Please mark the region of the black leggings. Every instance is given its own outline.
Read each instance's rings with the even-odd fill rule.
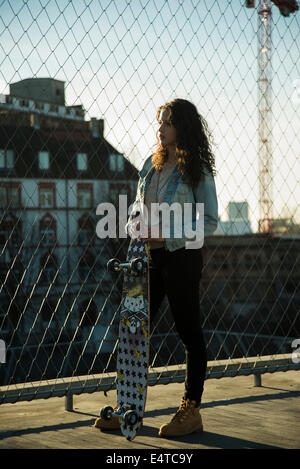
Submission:
[[[202,395],[207,365],[207,356],[201,324],[199,287],[203,264],[202,253],[202,249],[187,249],[184,247],[171,252],[162,247],[157,249],[150,249],[151,260],[150,265],[150,318],[151,324],[155,317],[166,293],[169,302],[176,329],[185,348],[186,354],[186,367],[185,390],[184,397],[195,401],[200,404]]]

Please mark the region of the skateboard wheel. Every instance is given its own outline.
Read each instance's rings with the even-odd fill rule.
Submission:
[[[107,264],[107,270],[110,272],[117,272],[119,270],[119,266],[120,262],[118,259],[114,258],[113,258],[109,260]]]
[[[115,409],[111,408],[113,407],[107,406],[103,408],[102,408],[100,412],[100,417],[104,420],[110,420],[112,416],[113,410]]]
[[[142,258],[136,258],[132,260],[130,264],[130,267],[133,272],[138,273],[143,271],[144,265],[145,264]]]
[[[124,417],[124,421],[125,425],[135,425],[138,421],[138,415],[134,410],[130,410],[126,412],[125,411]]]

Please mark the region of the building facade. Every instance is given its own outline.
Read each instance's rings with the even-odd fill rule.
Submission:
[[[38,343],[41,339],[53,342],[67,340],[71,337],[84,340],[90,332],[90,326],[94,326],[94,334],[100,337],[106,331],[110,318],[119,303],[118,292],[111,292],[111,282],[106,273],[106,263],[117,245],[124,248],[126,240],[99,239],[96,234],[96,225],[99,219],[96,213],[97,205],[103,202],[113,202],[117,208],[119,194],[126,194],[130,204],[135,195],[138,174],[136,168],[115,148],[104,137],[104,120],[98,119],[84,120],[83,106],[65,106],[63,82],[51,79],[30,79],[10,86],[10,95],[2,97],[0,105],[0,250],[1,300],[0,312],[1,336],[9,343],[18,344],[25,340],[27,345]]]

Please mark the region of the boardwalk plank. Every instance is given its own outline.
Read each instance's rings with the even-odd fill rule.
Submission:
[[[300,447],[300,371],[289,371],[263,375],[261,387],[253,387],[253,376],[240,376],[233,378],[211,379],[206,381],[201,411],[205,430],[202,434],[195,434],[173,439],[160,439],[157,435],[160,425],[168,421],[178,408],[183,390],[183,383],[153,386],[149,388],[147,405],[143,428],[134,441],[130,442],[122,437],[120,431],[101,432],[92,426],[102,406],[115,403],[115,391],[110,391],[107,398],[102,392],[74,396],[74,412],[65,412],[63,397],[10,404],[0,405],[0,449],[7,449],[73,449],[104,449],[115,451],[122,449],[145,449],[165,451],[172,449],[177,451],[220,448],[287,448],[294,449]]]

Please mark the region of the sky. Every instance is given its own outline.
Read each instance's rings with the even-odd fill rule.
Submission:
[[[29,77],[50,77],[65,81],[66,105],[82,104],[86,111],[86,120],[95,117],[105,119],[105,138],[139,168],[153,150],[157,125],[155,118],[157,107],[178,96],[193,102],[206,120],[214,137],[217,174],[216,179],[220,218],[227,220],[226,208],[229,201],[248,201],[252,229],[256,231],[259,214],[258,153],[258,60],[259,56],[258,31],[258,0],[254,9],[246,9],[244,0],[220,1],[200,0],[0,0],[0,93],[9,94],[9,84]],[[271,109],[273,188],[274,217],[293,216],[300,224],[300,211],[298,207],[300,196],[300,145],[299,138],[300,82],[299,39],[300,11],[287,17],[281,16],[278,9],[272,5],[272,58]]]

